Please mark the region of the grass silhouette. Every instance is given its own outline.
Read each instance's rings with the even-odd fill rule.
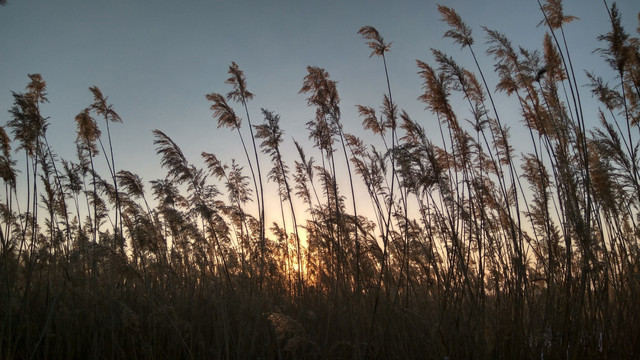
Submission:
[[[310,149],[293,140],[297,150],[295,160],[283,155],[284,131],[275,112],[262,109],[263,123],[253,124],[246,104],[254,95],[247,90],[245,75],[233,61],[227,82],[233,89],[226,95],[206,94],[218,126],[238,131],[250,174],[238,162],[203,151],[204,169],[192,164],[169,135],[156,128],[154,146],[167,177],[150,181],[150,193],[138,174],[116,168],[109,122],[123,122],[97,86],[89,89],[96,101],[77,114],[77,159],[59,159],[47,140],[48,120],[39,107],[48,100],[43,76],[31,73],[25,92],[12,92],[11,120],[0,131],[0,174],[5,190],[0,206],[0,357],[7,359],[40,358],[141,358],[145,359],[256,358],[356,359],[375,358],[632,358],[640,353],[640,311],[636,300],[640,295],[640,131],[640,41],[625,32],[615,3],[605,9],[612,29],[598,38],[602,47],[594,50],[612,70],[616,83],[610,86],[599,73],[586,72],[587,84],[578,84],[564,29],[578,18],[564,14],[560,0],[539,1],[542,25],[547,29],[539,51],[515,47],[503,33],[483,27],[487,42],[486,55],[494,60],[495,89],[480,64],[472,31],[452,7],[436,7],[449,28],[443,36],[468,49],[476,69],[465,69],[452,57],[434,48],[432,62],[417,60],[417,73],[424,86],[418,98],[438,125],[431,134],[394,102],[387,61],[392,49],[375,28],[366,25],[358,31],[374,55],[382,57],[387,84],[380,109],[358,104],[363,134],[344,133],[336,81],[321,67],[309,66],[300,91],[316,115],[307,125]],[[521,118],[507,123],[494,92],[501,92],[515,101]],[[240,131],[242,120],[233,107],[240,106],[250,127],[253,157]],[[266,207],[266,182],[274,182],[280,206]],[[514,144],[509,129],[521,126],[531,142]],[[380,137],[384,148],[365,143],[366,131]],[[96,118],[105,120],[108,153]],[[109,172],[104,178],[97,170],[97,161],[105,161]],[[595,114],[586,114],[587,100],[601,107]],[[271,161],[271,169],[263,176],[260,161]],[[355,197],[357,188],[366,189],[369,199]],[[598,126],[587,128],[587,117],[600,119]],[[18,169],[14,154],[24,157],[24,169]],[[369,200],[371,207],[366,216],[360,211]],[[265,225],[265,211],[276,220]]]

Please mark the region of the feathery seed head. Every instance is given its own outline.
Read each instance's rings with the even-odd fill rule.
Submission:
[[[243,72],[235,62],[232,62],[229,68],[228,72],[231,76],[224,82],[233,86],[233,90],[226,94],[227,100],[232,100],[244,103],[248,100],[252,99],[254,95],[246,89],[246,79]]]
[[[446,22],[451,28],[445,32],[444,36],[452,39],[463,47],[473,45],[472,31],[462,20],[458,13],[454,9],[442,5],[438,5],[438,10],[442,16],[441,22],[442,21]]]
[[[578,19],[577,17],[568,15],[564,15],[563,11],[562,0],[546,0],[546,4],[542,5],[542,10],[546,16],[546,20],[543,20],[538,24],[539,26],[547,22],[549,26],[553,29],[557,29],[561,27],[564,23],[568,23]]]
[[[215,154],[208,153],[206,152],[202,152],[201,155],[204,159],[208,169],[213,175],[220,179],[226,177],[226,173],[227,165],[223,165],[221,161],[217,158]]]
[[[93,93],[94,99],[94,103],[90,107],[91,110],[96,110],[97,114],[105,117],[109,121],[114,122],[118,122],[122,123],[122,120],[118,114],[113,110],[113,105],[107,103],[108,97],[105,97],[97,86],[93,86],[88,89]]]
[[[561,81],[567,78],[562,68],[562,60],[560,54],[557,49],[554,45],[550,36],[547,32],[544,37],[543,43],[544,57],[546,64],[543,70],[547,73],[547,77],[552,81]],[[544,74],[539,73],[539,77]]]
[[[598,36],[598,40],[605,42],[607,47],[596,49],[594,52],[600,53],[608,64],[620,74],[623,73],[632,53],[629,43],[629,36],[625,31],[621,23],[621,15],[614,1],[610,9],[611,31],[604,35]]]
[[[49,101],[46,97],[46,82],[42,78],[41,74],[29,74],[30,82],[26,88],[30,96],[37,102],[43,103]]]
[[[74,117],[77,124],[77,140],[82,145],[83,149],[89,151],[91,155],[95,155],[99,153],[95,143],[101,135],[101,133],[95,120],[90,114],[90,109],[87,108]]]
[[[386,129],[384,125],[384,122],[381,118],[379,121],[374,108],[367,106],[357,105],[359,115],[364,118],[362,123],[365,130],[371,130],[375,134],[379,134],[384,135]]]
[[[359,29],[358,33],[367,41],[367,45],[372,49],[371,57],[375,55],[380,56],[384,56],[384,53],[390,50],[391,43],[385,43],[383,38],[375,28],[371,26],[364,26]]]
[[[264,139],[260,146],[263,148],[266,153],[272,153],[279,145],[284,140],[282,139],[283,131],[279,125],[280,116],[272,112],[263,108],[262,111],[264,118],[264,123],[260,125],[256,125],[255,128],[257,131],[255,135],[256,139]]]
[[[0,149],[2,153],[0,157],[0,177],[8,184],[13,188],[15,186],[16,178],[16,174],[13,168],[15,161],[11,160],[10,155],[11,146],[10,143],[11,141],[8,135],[2,126],[0,126]]]
[[[195,172],[193,167],[189,163],[179,147],[171,138],[161,131],[156,129],[152,131],[156,138],[154,141],[154,145],[156,145],[156,153],[162,155],[161,164],[164,167],[168,169],[168,174],[179,183],[183,183],[188,180],[193,180]]]
[[[213,117],[218,120],[218,128],[222,127],[235,128],[239,128],[241,124],[240,118],[236,115],[234,111],[228,104],[225,98],[220,94],[216,93],[206,94],[206,99],[214,103],[210,108],[213,112]]]
[[[333,121],[337,122],[340,117],[340,110],[339,106],[340,98],[337,91],[337,82],[330,79],[329,73],[323,68],[312,66],[307,66],[308,74],[304,77],[302,89],[298,93],[308,93],[312,94],[307,99],[307,104],[311,106],[316,106],[319,112],[317,116],[322,116],[326,115],[330,116]]]
[[[417,64],[420,70],[418,73],[424,81],[423,89],[425,90],[424,94],[418,97],[419,100],[427,104],[428,106],[433,112],[448,115],[446,116],[452,115],[452,111],[448,102],[447,98],[449,95],[449,81],[446,75],[437,72],[429,65],[421,61],[417,60]]]
[[[4,127],[0,126],[0,150],[1,150],[4,157],[8,158],[10,157],[11,141],[10,137],[9,137],[4,128]]]
[[[125,170],[120,170],[117,174],[117,178],[120,185],[130,196],[137,197],[142,197],[144,194],[144,186],[141,178],[137,175],[129,171]]]

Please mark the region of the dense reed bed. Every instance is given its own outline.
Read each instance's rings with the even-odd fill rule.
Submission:
[[[396,105],[387,67],[392,48],[372,26],[359,31],[387,85],[380,106],[358,105],[364,130],[360,135],[344,133],[336,81],[322,68],[309,66],[299,89],[317,116],[307,123],[310,148],[296,143],[297,157],[284,156],[281,146],[286,139],[277,113],[268,109],[252,114],[247,105],[252,98],[244,73],[235,62],[229,66],[226,93],[208,93],[213,119],[239,136],[244,164],[203,151],[200,168],[190,161],[168,134],[156,129],[154,146],[167,177],[146,183],[136,174],[119,168],[109,129],[123,120],[97,86],[89,88],[95,101],[77,114],[77,158],[60,159],[47,141],[48,119],[39,106],[47,101],[46,82],[41,75],[31,74],[25,91],[14,91],[9,123],[0,128],[0,173],[4,190],[0,205],[0,357],[6,359],[117,359],[306,358],[310,359],[421,358],[436,359],[631,358],[640,356],[640,161],[640,42],[624,29],[615,3],[602,11],[611,29],[600,37],[597,51],[612,70],[608,74],[587,73],[588,84],[576,82],[577,68],[564,35],[575,18],[563,13],[561,0],[540,2],[541,25],[548,29],[538,50],[519,49],[502,33],[483,27],[486,54],[496,63],[491,70],[478,66],[482,51],[472,31],[452,8],[437,6],[449,30],[443,35],[462,47],[477,67],[465,70],[448,54],[433,49],[433,61],[417,61],[417,73],[424,85],[419,98],[437,126],[429,131]],[[505,93],[519,109],[520,119],[501,118],[505,106],[494,99],[496,92]],[[514,127],[526,131],[530,144],[514,144],[509,134]],[[276,206],[267,207],[267,184],[276,184]],[[379,148],[364,141],[379,138]],[[369,198],[354,195],[365,188]]]

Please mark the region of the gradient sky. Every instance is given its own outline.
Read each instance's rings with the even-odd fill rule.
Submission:
[[[23,91],[30,73],[41,73],[47,84],[50,103],[42,107],[44,115],[50,117],[49,141],[60,156],[75,160],[75,115],[93,101],[88,86],[97,85],[107,97],[125,122],[112,127],[117,168],[136,172],[146,181],[164,177],[165,173],[155,152],[151,130],[160,129],[180,145],[190,161],[200,165],[200,151],[213,152],[226,161],[236,158],[241,164],[245,163],[237,136],[227,129],[217,129],[204,94],[216,91],[224,94],[231,89],[224,82],[231,61],[235,61],[245,73],[249,89],[256,97],[249,105],[253,123],[262,122],[260,108],[266,108],[280,115],[285,134],[285,152],[294,154],[292,137],[307,144],[307,152],[318,158],[308,142],[304,124],[314,117],[314,110],[306,107],[304,95],[298,94],[308,64],[323,67],[338,81],[345,131],[364,136],[355,105],[368,105],[378,108],[386,87],[381,59],[369,57],[370,51],[356,31],[363,25],[375,26],[387,42],[393,42],[388,58],[394,101],[428,129],[434,129],[435,119],[416,99],[422,92],[415,59],[433,63],[430,48],[442,49],[464,66],[473,68],[468,53],[441,36],[448,29],[440,20],[435,2],[426,0],[374,1],[325,0],[321,1],[284,0],[254,1],[155,0],[151,1],[117,0],[102,1],[90,0],[9,0],[8,5],[0,8],[0,125],[10,120],[11,91]],[[486,50],[481,24],[503,32],[517,45],[539,50],[545,28],[535,27],[542,18],[536,0],[440,1],[456,9],[467,24],[473,28],[477,52]],[[608,16],[601,0],[566,0],[564,12],[581,18],[565,28],[579,77],[584,78],[582,69],[595,70],[611,81],[614,76],[592,50],[599,46],[595,38],[609,29]],[[640,1],[623,0],[618,3],[627,31],[635,37]],[[502,108],[514,118],[505,120],[513,128],[521,127],[513,100]],[[481,53],[481,64],[488,73],[493,67],[492,59]],[[582,96],[591,99],[587,89],[581,88]]]

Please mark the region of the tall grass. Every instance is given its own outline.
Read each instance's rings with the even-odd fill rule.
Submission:
[[[167,177],[146,182],[135,173],[117,169],[108,123],[123,121],[98,87],[90,87],[95,102],[77,114],[77,159],[60,159],[47,140],[48,119],[39,108],[47,99],[45,80],[33,73],[24,92],[14,92],[9,122],[0,129],[0,176],[5,187],[0,208],[0,357],[8,359],[39,358],[315,358],[340,359],[389,358],[634,358],[640,351],[640,312],[636,300],[640,295],[640,133],[640,41],[625,32],[616,3],[603,7],[603,19],[612,24],[595,51],[611,69],[611,74],[586,73],[587,85],[578,82],[566,35],[576,17],[564,14],[560,0],[549,0],[540,4],[541,23],[547,30],[538,51],[516,47],[503,33],[484,27],[487,57],[494,59],[494,70],[481,68],[472,31],[453,8],[437,6],[448,29],[443,36],[468,49],[474,69],[465,69],[452,56],[433,49],[433,61],[417,60],[417,74],[424,86],[416,100],[424,104],[435,126],[422,125],[394,103],[388,68],[392,49],[375,28],[365,25],[359,32],[374,55],[382,57],[386,84],[381,108],[359,105],[364,134],[344,133],[337,82],[322,68],[309,66],[300,88],[316,115],[307,124],[311,149],[295,141],[297,157],[285,155],[286,138],[277,113],[262,109],[263,123],[251,124],[245,74],[232,62],[227,82],[234,88],[225,96],[215,93],[206,95],[219,126],[238,132],[249,173],[240,162],[203,151],[204,169],[189,161],[176,141],[160,130],[154,130],[156,152]],[[249,125],[253,155],[247,147],[234,105],[240,106]],[[266,208],[265,191],[274,188],[281,207]],[[519,109],[520,121],[500,117],[513,104]],[[531,142],[516,144],[509,135],[515,127]],[[382,149],[366,143],[366,130],[381,138]],[[513,103],[497,103],[495,91],[504,93]],[[108,150],[96,117],[105,121]],[[271,168],[263,179],[260,162],[270,161]],[[95,162],[105,162],[109,172],[104,178]],[[366,189],[369,199],[356,197],[356,188]],[[601,108],[593,113],[585,103],[594,102]],[[265,211],[275,221],[267,228]],[[15,155],[25,157],[20,170]]]

